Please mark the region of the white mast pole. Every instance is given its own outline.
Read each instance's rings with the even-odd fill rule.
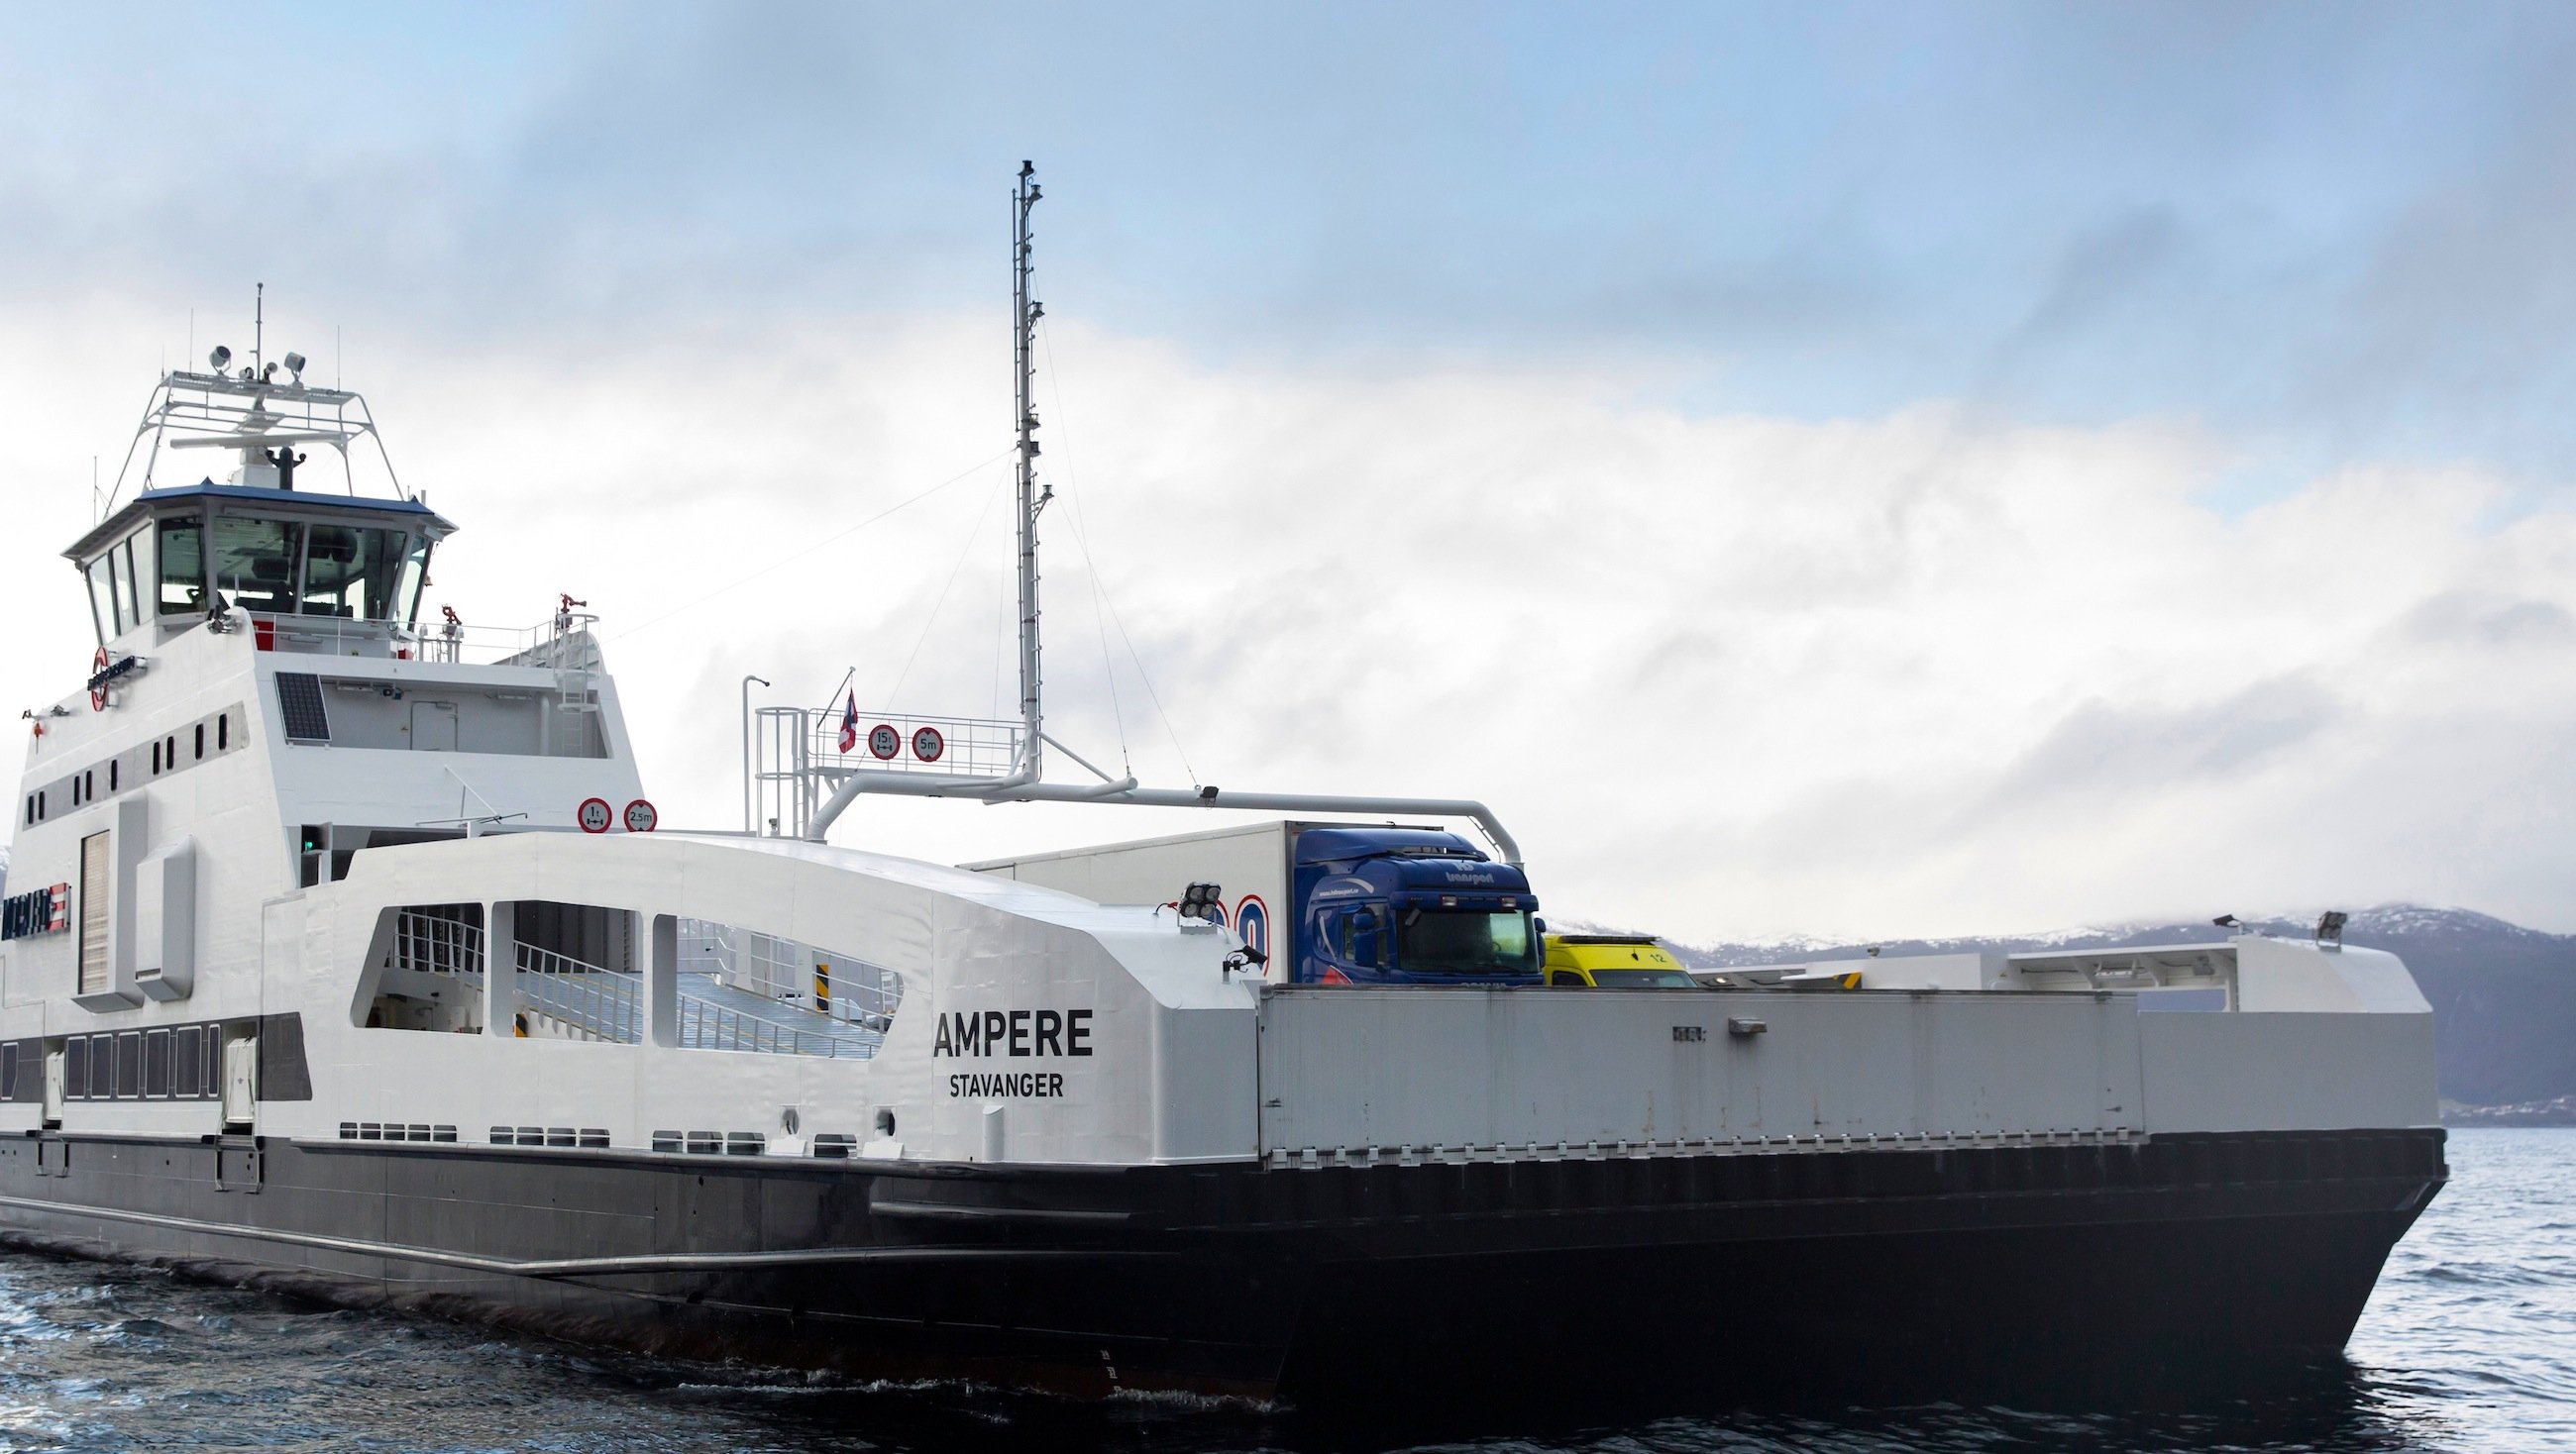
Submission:
[[[1041,195],[1031,162],[1024,160],[1014,198],[1015,375],[1017,455],[1019,653],[1022,726],[1021,760],[1012,775],[1023,781],[1036,781],[1041,773],[1042,730],[1037,551],[1037,516],[1051,496],[1051,485],[1042,494],[1037,487],[1034,460],[1041,451],[1034,435],[1039,423],[1033,407],[1033,329],[1044,308],[1031,298],[1031,212]]]
[[[1521,863],[1518,846],[1489,808],[1475,801],[1227,792],[1212,786],[1177,791],[1141,788],[1133,777],[1094,785],[1050,785],[1040,781],[1042,742],[1036,520],[1052,496],[1051,487],[1041,489],[1035,473],[1037,419],[1033,405],[1033,333],[1044,307],[1031,298],[1031,211],[1041,197],[1031,162],[1024,160],[1014,194],[1015,377],[1022,738],[1018,765],[1003,779],[860,768],[841,771],[829,796],[813,808],[801,833],[806,841],[823,842],[831,825],[862,793],[971,798],[986,802],[1027,801],[1118,803],[1147,806],[1242,809],[1260,811],[1409,814],[1470,818],[1483,828],[1507,863]],[[805,778],[809,790],[824,779]]]

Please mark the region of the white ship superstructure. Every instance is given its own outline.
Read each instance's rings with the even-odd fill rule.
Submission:
[[[1515,1382],[1507,1344],[1687,1379],[1785,1349],[1844,1358],[2044,1350],[2147,1361],[2342,1344],[2390,1247],[2444,1179],[2428,1006],[2389,954],[2249,935],[2130,954],[1898,959],[1787,968],[1715,990],[1292,984],[1245,953],[1240,904],[1183,880],[1103,904],[1061,887],[1109,883],[1103,864],[1061,854],[961,870],[792,837],[676,831],[648,803],[591,622],[568,597],[531,630],[493,636],[422,616],[429,562],[453,528],[415,494],[320,477],[372,433],[357,395],[216,361],[161,381],[144,486],[70,549],[98,618],[88,683],[34,714],[0,932],[0,1216],[14,1238],[541,1326],[583,1338],[885,1373],[960,1373],[1095,1392],[1141,1385],[1304,1396]],[[1026,736],[936,795],[1038,797],[1035,637],[1028,641]],[[226,478],[160,485],[149,472],[213,457]],[[1481,803],[1411,805],[1488,825],[1507,860],[1518,856]],[[1249,795],[1252,804],[1330,812],[1352,800]],[[1160,802],[1127,781],[1053,795]],[[891,772],[833,791],[902,790]]]

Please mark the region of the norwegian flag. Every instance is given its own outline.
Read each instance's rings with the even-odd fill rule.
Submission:
[[[851,752],[858,743],[858,720],[855,708],[855,694],[853,689],[849,697],[842,723],[838,744],[839,751],[844,754]]]

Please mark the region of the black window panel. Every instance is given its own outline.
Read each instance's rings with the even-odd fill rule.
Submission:
[[[195,758],[201,760],[205,752],[205,725],[201,722],[194,727],[194,745],[193,750]]]
[[[87,1095],[86,1040],[80,1036],[68,1040],[66,1048],[66,1078],[65,1089],[67,1097],[85,1099]]]
[[[113,1098],[113,1036],[103,1034],[88,1037],[90,1053],[88,1083],[89,1098],[102,1100]]]
[[[114,1093],[119,1098],[135,1098],[140,1096],[142,1088],[142,1035],[138,1032],[125,1032],[116,1036]]]
[[[191,614],[205,611],[203,543],[199,519],[164,519],[158,525],[159,583],[157,609],[160,613]]]
[[[279,672],[275,678],[285,732],[288,741],[309,742],[329,742],[330,729],[318,678],[315,674]]]
[[[110,764],[110,787],[112,793],[119,790],[121,761],[112,760]]]
[[[146,1098],[167,1098],[171,1093],[171,1032],[164,1030],[146,1031],[144,1042],[144,1070],[143,1093]]]
[[[229,739],[229,712],[218,718],[217,748],[219,752],[228,749]]]
[[[174,1038],[174,1058],[173,1095],[180,1098],[196,1098],[203,1092],[201,1029],[195,1026],[186,1026],[176,1031]]]
[[[19,1064],[19,1048],[15,1042],[0,1044],[0,1100],[14,1099]]]
[[[230,603],[258,614],[291,614],[295,608],[294,584],[304,529],[301,523],[222,515],[215,520],[212,535],[212,571],[215,593]]]
[[[210,1098],[220,1097],[222,1090],[222,1035],[218,1026],[207,1026],[204,1034],[203,1067],[201,1095]]]

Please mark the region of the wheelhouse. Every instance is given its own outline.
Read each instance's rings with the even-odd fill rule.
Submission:
[[[259,617],[318,618],[408,632],[415,627],[431,551],[454,527],[418,501],[313,495],[259,487],[208,484],[145,492],[65,553],[85,577],[98,641],[102,646],[146,625],[192,626],[211,613],[235,607]]]

